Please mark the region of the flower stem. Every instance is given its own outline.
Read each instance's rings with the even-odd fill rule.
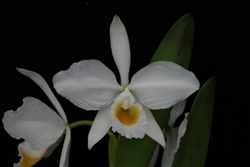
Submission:
[[[109,163],[110,167],[114,167],[117,150],[118,144],[117,136],[110,130],[106,133],[110,136],[109,137],[108,149],[109,159]],[[79,126],[86,125],[91,126],[93,123],[93,121],[89,120],[80,120],[82,121],[78,121],[68,124],[67,126],[71,129],[72,129]],[[65,130],[63,134],[65,135],[66,131]]]
[[[117,138],[109,129],[108,133],[109,137],[108,147],[109,163],[109,167],[115,167],[116,153],[117,155],[118,142]]]
[[[93,122],[94,121],[88,120],[80,120],[82,121],[78,121],[68,124],[68,126],[71,130],[72,129],[79,126],[86,125],[91,126]]]
[[[67,126],[71,129],[75,128],[76,127],[86,125],[91,126],[93,123],[93,121],[89,120],[80,120],[82,121],[78,121],[68,124]],[[109,129],[108,134],[111,138],[113,138],[114,141],[117,141],[117,138],[112,131],[110,131]]]

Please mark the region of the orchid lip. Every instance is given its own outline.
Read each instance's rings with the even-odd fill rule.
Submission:
[[[148,127],[147,126],[147,121],[145,113],[142,107],[135,99],[135,98],[127,88],[123,91],[123,92],[116,97],[109,113],[110,126],[111,126],[113,131],[115,132],[119,132],[122,136],[126,136],[128,138],[143,138],[145,134]]]
[[[120,122],[126,126],[129,126],[134,124],[138,122],[140,116],[140,112],[138,107],[134,105],[130,105],[129,108],[124,108],[123,106],[124,102],[121,101],[117,103],[115,110],[115,116]]]

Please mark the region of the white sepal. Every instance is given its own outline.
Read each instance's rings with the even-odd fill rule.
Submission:
[[[110,127],[109,124],[108,113],[110,109],[110,105],[108,106],[103,108],[99,110],[94,120],[89,133],[88,136],[88,149],[90,150],[97,142],[103,138],[108,131]]]
[[[161,129],[155,119],[151,112],[148,108],[144,107],[143,106],[144,112],[145,110],[147,120],[148,128],[146,134],[151,138],[157,142],[164,148],[165,148],[166,144],[163,133]]]
[[[115,15],[112,22],[110,26],[110,38],[112,54],[119,71],[121,79],[121,84],[122,86],[126,86],[128,84],[128,80],[130,64],[130,49],[128,36],[124,25],[121,21],[119,17],[116,15]]]
[[[68,167],[69,156],[71,144],[71,131],[69,127],[67,125],[66,129],[66,133],[65,137],[62,151],[60,160],[60,164],[59,167]]]
[[[36,83],[44,92],[50,100],[55,107],[62,118],[64,121],[66,125],[67,123],[67,118],[63,109],[57,99],[54,95],[47,83],[42,76],[35,72],[19,68],[16,68],[20,73],[28,77]]]

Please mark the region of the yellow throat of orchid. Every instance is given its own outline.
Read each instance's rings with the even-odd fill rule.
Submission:
[[[25,153],[23,151],[22,155],[22,159],[23,157],[21,164],[21,166],[19,167],[30,167],[34,165],[42,159],[42,155],[41,157],[31,157]]]
[[[140,117],[140,111],[138,107],[134,105],[125,104],[127,103],[126,99],[123,103],[123,101],[118,102],[115,109],[115,117],[118,118],[121,123],[127,126],[133,125],[133,124],[137,123]]]
[[[21,156],[20,163],[19,161],[16,165],[15,163],[14,166],[23,167],[29,167],[33,166],[42,159],[49,149],[50,148],[40,149],[41,150],[32,149],[30,144],[28,142],[24,141],[24,142],[19,144],[18,146],[19,156]]]

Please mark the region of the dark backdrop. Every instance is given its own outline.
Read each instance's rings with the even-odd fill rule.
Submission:
[[[206,166],[244,166],[248,155],[244,152],[249,150],[249,145],[247,137],[248,131],[249,109],[246,104],[249,100],[249,39],[250,35],[249,14],[250,8],[248,2],[195,2],[191,1],[179,2],[85,2],[1,2],[1,119],[4,112],[11,109],[15,110],[22,105],[22,99],[27,96],[36,97],[53,108],[50,102],[42,91],[29,79],[16,71],[15,66],[35,71],[43,76],[52,89],[52,76],[62,70],[67,70],[72,63],[85,59],[98,59],[110,68],[118,76],[117,70],[111,54],[109,39],[109,27],[114,15],[118,14],[125,25],[130,39],[132,58],[130,76],[143,67],[148,64],[154,52],[164,36],[174,23],[183,15],[189,12],[194,13],[195,23],[195,38],[190,68],[202,84],[211,77],[215,75],[217,83],[214,116],[210,142],[207,159]],[[107,136],[94,146],[90,152],[87,148],[87,135],[90,128],[82,126],[72,130],[72,141],[70,159],[70,166],[98,166],[101,161],[102,166],[108,166],[107,144],[108,138]],[[1,166],[9,167],[15,162],[19,161],[17,146],[21,141],[12,138],[5,132],[1,121]],[[86,112],[76,107],[64,98],[55,93],[54,88],[53,90],[66,112],[69,122],[85,119],[93,119],[97,112]],[[50,157],[39,162],[36,166],[58,166],[62,145],[62,143]]]

